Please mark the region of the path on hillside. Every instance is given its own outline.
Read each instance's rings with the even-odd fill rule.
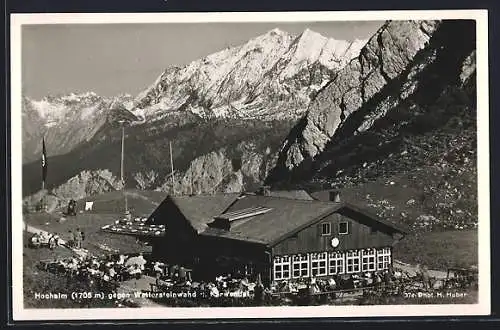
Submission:
[[[152,277],[144,275],[139,279],[133,279],[121,282],[116,292],[122,294],[126,293],[130,294],[132,300],[137,303],[142,307],[165,307],[149,299],[145,298],[135,298],[135,293],[145,290],[149,291],[151,288],[149,283],[155,283],[156,280]],[[43,233],[50,234],[49,232],[27,224],[23,220],[23,226],[25,231],[35,234],[38,233]],[[62,246],[71,250],[76,253],[76,251],[67,247],[66,242],[61,239]]]
[[[24,221],[23,222],[23,226],[24,230],[30,233],[36,234],[38,233],[51,234],[51,233],[45,230],[29,225]],[[68,246],[66,244],[67,242],[61,238],[60,239],[60,244],[61,244],[66,247]]]
[[[150,198],[140,194],[136,192],[125,192],[125,195],[139,198],[147,201],[153,205],[153,206],[157,206],[159,204],[156,202],[151,200]]]
[[[416,275],[417,267],[416,265],[407,264],[397,260],[394,260],[394,265],[395,267],[400,269],[405,272],[407,272],[410,276],[414,276]],[[444,279],[448,276],[446,271],[436,270],[428,270],[429,276],[438,279]]]

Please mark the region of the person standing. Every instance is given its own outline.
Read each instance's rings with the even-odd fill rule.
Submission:
[[[422,273],[422,281],[424,288],[424,289],[428,289],[432,288],[431,282],[429,274],[428,268],[425,264],[422,268],[421,275]]]
[[[74,233],[70,230],[68,232],[69,238],[69,242],[68,242],[70,247],[74,247],[76,243],[75,241],[75,237]]]
[[[75,239],[76,247],[77,249],[81,249],[81,242],[82,238],[81,235],[80,228],[78,227],[75,233]]]

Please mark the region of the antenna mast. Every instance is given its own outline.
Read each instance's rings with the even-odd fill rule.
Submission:
[[[172,194],[175,195],[175,189],[174,172],[173,160],[172,149],[172,145],[171,141],[169,141],[170,157],[171,168],[171,172],[172,190]]]
[[[125,189],[124,170],[124,140],[125,136],[124,131],[124,121],[122,120],[118,122],[120,122],[122,130],[121,145],[121,179],[125,202],[125,212],[127,215],[128,211],[128,204],[127,195]]]

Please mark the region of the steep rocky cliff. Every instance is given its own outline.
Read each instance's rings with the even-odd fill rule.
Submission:
[[[318,95],[311,104],[306,114],[292,131],[283,145],[280,157],[279,165],[282,171],[292,170],[310,161],[323,150],[328,142],[341,134],[346,136],[354,133],[358,129],[363,130],[368,128],[375,119],[383,114],[391,104],[391,100],[386,104],[378,104],[378,107],[367,107],[371,99],[375,97],[385,87],[402,73],[411,62],[416,54],[427,45],[431,37],[439,25],[438,21],[392,21],[384,24],[362,49],[358,57],[354,59],[336,75]],[[353,123],[352,117],[360,117],[359,112],[368,119],[361,123]]]
[[[68,181],[54,189],[41,191],[29,196],[24,199],[24,205],[32,207],[36,207],[43,200],[50,212],[58,208],[65,207],[70,200],[73,199],[77,200],[89,196],[106,192],[118,190],[122,189],[123,187],[121,180],[113,175],[109,170],[96,170],[92,171],[83,171],[68,180]]]
[[[194,194],[222,192],[238,192],[255,189],[266,177],[270,169],[275,165],[276,157],[276,152],[272,153],[270,146],[262,150],[253,142],[241,142],[233,149],[222,148],[196,158],[192,161],[186,171],[178,173],[174,175],[174,189],[172,189],[172,183],[171,176],[167,176],[164,183],[156,189],[169,192],[175,191],[180,194]]]
[[[276,185],[304,186],[313,189],[342,189],[351,197],[365,202],[380,215],[397,222],[405,221],[412,228],[432,229],[436,227],[460,229],[474,227],[477,223],[477,170],[476,83],[475,64],[476,52],[475,21],[441,21],[424,48],[418,51],[401,73],[393,78],[376,94],[339,122],[331,136],[315,149],[300,149],[299,155],[309,155],[305,150],[310,150],[314,155],[303,161],[291,171],[284,171],[286,159],[293,160],[289,147],[281,155],[281,171],[275,172],[268,180]],[[334,97],[331,114],[324,114],[325,118],[332,115],[334,119],[339,116]],[[295,136],[295,142],[306,143],[301,130]],[[318,111],[314,104],[309,111]],[[327,109],[327,104],[322,104],[323,109]],[[309,115],[303,122],[308,123]]]

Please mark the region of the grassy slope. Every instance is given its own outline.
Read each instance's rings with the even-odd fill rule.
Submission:
[[[53,250],[44,248],[38,249],[32,249],[25,247],[23,251],[23,274],[24,308],[72,308],[105,307],[112,307],[112,301],[104,300],[105,301],[93,300],[74,301],[70,299],[52,299],[48,300],[42,299],[35,299],[35,293],[39,293],[44,294],[51,293],[55,294],[60,293],[69,295],[73,292],[87,292],[91,290],[86,284],[40,270],[37,267],[38,262],[42,260],[63,258],[72,256],[68,249],[60,248]],[[24,234],[25,241],[31,236]]]
[[[86,201],[94,202],[92,211],[85,211],[86,214],[117,215],[121,216],[125,209],[125,195],[126,193],[129,212],[130,211],[134,216],[142,217],[146,217],[150,215],[163,200],[167,197],[167,193],[163,192],[129,189],[124,192],[122,191],[114,191],[88,197],[84,199],[77,201],[77,210],[84,210]]]
[[[422,233],[415,233],[407,237],[396,245],[394,257],[399,260],[413,264],[421,263],[427,265],[432,269],[445,270],[449,267],[469,267],[478,263],[478,236],[476,230],[465,230],[461,231],[430,232]]]
[[[67,217],[65,222],[58,222],[62,215],[58,212],[53,214],[41,213],[24,214],[24,220],[30,225],[51,232],[59,232],[63,239],[68,239],[68,230],[75,230],[78,226],[86,233],[86,239],[83,243],[83,247],[89,250],[92,254],[103,255],[111,253],[101,249],[98,244],[104,244],[123,253],[150,252],[150,247],[137,243],[134,237],[101,232],[99,227],[113,222],[122,217],[123,201],[121,192],[111,192],[104,194],[93,196],[86,200],[94,201],[97,208],[90,212],[80,213],[75,217]],[[85,284],[77,281],[69,281],[63,277],[40,270],[35,266],[41,260],[65,258],[72,255],[67,249],[59,248],[52,251],[46,248],[32,249],[25,247],[23,252],[23,277],[25,308],[69,308],[92,307],[112,307],[109,301],[90,300],[79,302],[69,300],[42,300],[33,298],[35,293],[58,293],[85,292],[90,290]],[[137,210],[131,213],[135,216],[147,215],[164,199],[164,194],[151,191],[140,191],[130,190],[129,205],[132,210]],[[31,234],[24,233],[23,238],[26,245]],[[85,200],[78,201],[78,210],[82,209]]]
[[[395,258],[404,262],[415,264],[420,262],[427,265],[432,269],[445,269],[451,266],[463,266],[478,265],[478,254],[477,245],[478,241],[477,230],[473,229],[467,230],[453,230],[438,228],[430,228],[426,230],[414,226],[417,217],[422,214],[427,214],[425,206],[418,198],[421,194],[418,187],[410,186],[406,178],[412,174],[391,177],[391,179],[383,179],[365,184],[341,189],[342,200],[360,205],[382,217],[405,226],[409,230],[409,234],[395,247]],[[311,195],[319,199],[328,199],[328,191],[319,191]],[[415,200],[415,204],[407,205],[409,200]]]
[[[122,217],[120,214],[79,214],[75,217],[67,217],[67,220],[63,222],[58,222],[60,216],[47,214],[37,214],[28,214],[24,216],[26,223],[46,231],[59,233],[63,239],[69,239],[69,230],[75,231],[78,227],[85,233],[85,240],[82,245],[92,253],[100,255],[110,254],[100,248],[98,244],[104,244],[110,248],[118,250],[124,253],[136,253],[141,251],[148,252],[150,248],[139,243],[137,243],[135,238],[131,236],[113,234],[104,232],[99,229],[103,226],[109,224]]]

